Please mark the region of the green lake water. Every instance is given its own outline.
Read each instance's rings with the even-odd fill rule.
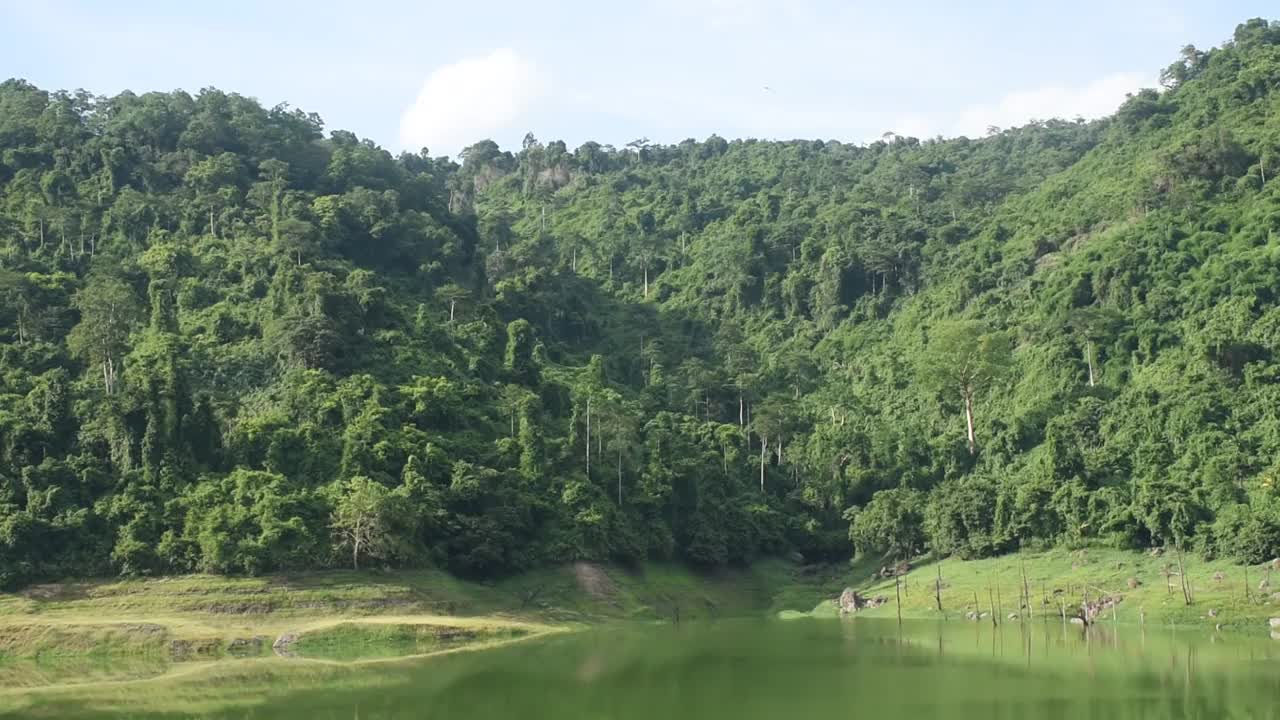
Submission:
[[[1152,628],[1096,628],[1087,633],[1074,626],[1009,623],[996,630],[984,622],[908,623],[900,629],[894,621],[862,620],[729,621],[701,624],[612,627],[527,640],[485,650],[376,663],[348,664],[273,657],[223,661],[202,666],[169,666],[162,676],[140,681],[102,682],[100,668],[89,685],[0,690],[0,718],[238,718],[298,720],[416,718],[721,720],[835,718],[1280,718],[1280,643],[1264,634],[1213,634]]]

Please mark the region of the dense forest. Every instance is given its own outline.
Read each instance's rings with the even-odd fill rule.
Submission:
[[[784,552],[826,562],[861,552],[902,556],[927,551],[970,558],[1049,544],[1171,545],[1254,562],[1280,554],[1280,83],[1280,24],[1251,20],[1219,49],[1185,48],[1154,88],[1132,95],[1112,117],[1092,122],[1049,120],[969,139],[886,137],[870,144],[709,140],[576,148],[527,136],[519,153],[480,141],[454,161],[423,152],[396,156],[343,130],[325,134],[318,116],[215,90],[106,96],[41,90],[19,79],[0,83],[0,585],[75,574],[252,573],[326,566],[441,566],[466,576],[489,576],[576,558],[622,561],[670,557],[708,568]]]

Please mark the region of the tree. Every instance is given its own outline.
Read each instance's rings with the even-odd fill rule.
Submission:
[[[100,367],[106,395],[110,395],[114,392],[122,358],[126,352],[129,333],[142,315],[134,291],[122,280],[114,276],[92,275],[85,287],[76,295],[74,303],[81,315],[80,323],[73,328],[67,339],[68,346],[73,353]]]
[[[1093,388],[1096,384],[1096,345],[1109,339],[1122,326],[1123,316],[1115,310],[1096,306],[1074,309],[1068,320],[1068,326],[1081,337],[1084,345],[1084,354],[1088,371],[1088,385]]]
[[[971,456],[978,451],[975,424],[975,401],[1006,373],[1012,364],[1012,340],[1006,333],[990,331],[985,324],[975,321],[949,321],[939,324],[930,334],[930,340],[919,360],[919,371],[922,379],[938,391],[958,394],[964,404],[968,447]]]
[[[453,282],[444,285],[436,290],[436,297],[448,305],[448,321],[451,323],[455,321],[456,312],[456,308],[459,301],[464,301],[469,298],[470,293],[464,288]]]
[[[522,318],[510,322],[507,327],[507,342],[505,354],[505,366],[507,370],[516,381],[528,384],[536,383],[538,376],[538,370],[534,355],[534,335],[532,325],[526,320]]]
[[[851,519],[849,530],[849,540],[862,552],[881,552],[898,559],[910,557],[922,551],[925,544],[925,495],[919,491],[908,488],[892,488],[877,492],[864,508],[856,508],[845,515]]]
[[[350,549],[353,569],[358,570],[361,557],[385,559],[393,546],[390,531],[392,524],[392,497],[387,488],[365,476],[356,476],[341,484],[331,519],[331,526],[334,532],[336,547]]]

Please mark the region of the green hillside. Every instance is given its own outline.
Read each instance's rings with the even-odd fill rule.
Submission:
[[[1280,58],[1280,23],[1252,19],[1219,49],[1186,48],[1162,74],[1163,90],[1143,90],[1098,122],[1048,120],[971,139],[888,137],[867,145],[828,141],[688,140],[675,145],[541,142],[530,134],[518,153],[481,141],[455,161],[423,152],[398,156],[301,111],[215,90],[99,96],[42,90],[18,79],[0,84],[0,587],[72,575],[253,574],[344,566],[434,568],[482,579],[578,559],[633,563],[674,558],[707,569],[797,553],[810,562],[931,551],[968,559],[1048,546],[1177,547],[1256,564],[1280,554]]]

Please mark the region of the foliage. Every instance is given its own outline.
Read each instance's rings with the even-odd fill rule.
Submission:
[[[850,540],[859,551],[884,553],[897,558],[911,557],[923,550],[925,545],[924,500],[923,492],[906,488],[897,488],[879,491],[866,506],[852,514],[850,529]]]
[[[831,141],[688,140],[674,145],[527,142],[514,154],[484,140],[453,160],[423,153],[394,155],[345,131],[324,132],[319,117],[218,91],[97,95],[44,91],[18,79],[0,84],[0,584],[83,573],[262,572],[373,559],[488,577],[572,558],[635,560],[673,557],[713,567],[795,550],[812,559],[848,558],[855,544],[890,552],[997,553],[1029,542],[1185,545],[1253,559],[1280,554],[1277,513],[1261,488],[1279,451],[1280,191],[1280,26],[1251,20],[1219,49],[1186,49],[1163,75],[1166,89],[1137,92],[1112,117],[1092,122],[1044,121],[975,138],[921,140],[896,135],[864,146]],[[379,521],[357,551],[348,529],[359,516]]]

